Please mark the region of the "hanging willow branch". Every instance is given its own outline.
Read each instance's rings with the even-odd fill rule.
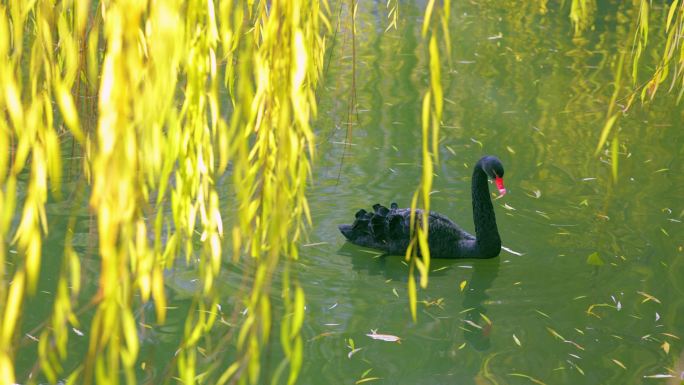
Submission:
[[[412,318],[416,319],[417,292],[416,281],[414,277],[416,269],[420,275],[420,284],[423,288],[427,287],[430,264],[430,254],[428,244],[428,218],[423,218],[430,211],[430,193],[432,186],[434,163],[438,161],[438,147],[439,131],[443,110],[443,90],[441,84],[441,61],[438,43],[439,26],[448,52],[450,52],[448,33],[448,25],[450,5],[450,0],[445,0],[442,8],[435,9],[435,0],[430,0],[427,5],[422,30],[423,37],[429,41],[428,46],[429,69],[430,75],[430,86],[423,99],[422,110],[422,171],[420,184],[414,193],[411,204],[411,215],[410,220],[412,237],[405,256],[406,260],[410,262],[408,286],[409,301]],[[417,210],[419,202],[422,207],[422,215]]]

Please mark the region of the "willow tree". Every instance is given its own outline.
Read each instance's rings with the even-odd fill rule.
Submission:
[[[281,292],[286,304],[280,332],[289,384],[295,381],[302,361],[301,327],[304,307],[304,292],[286,265],[298,256],[296,246],[309,217],[305,191],[314,153],[311,119],[316,113],[314,91],[319,79],[327,31],[326,1],[158,1],[116,0],[97,2],[82,0],[24,2],[13,0],[0,3],[0,205],[0,235],[11,242],[0,242],[0,383],[37,380],[40,373],[52,384],[65,378],[77,383],[135,383],[141,325],[134,311],[152,300],[157,323],[165,322],[167,306],[164,272],[180,259],[195,265],[200,283],[190,307],[174,371],[186,384],[205,379],[255,384],[259,382],[260,354],[272,328],[271,285],[273,275],[282,271],[286,280]],[[82,166],[90,210],[96,219],[100,271],[96,293],[81,293],[82,261],[70,242],[75,229],[69,227],[50,320],[37,331],[39,361],[28,378],[18,378],[14,365],[22,328],[22,308],[39,283],[44,239],[49,230],[45,210],[49,188],[56,197],[62,192],[62,155],[72,139],[84,154]],[[198,364],[197,349],[219,316],[216,282],[221,269],[225,232],[216,179],[231,165],[238,208],[234,227],[226,231],[232,245],[232,264],[249,258],[255,278],[243,300],[249,310],[236,339],[239,353],[221,366]],[[68,357],[70,328],[87,331],[88,347],[85,357]],[[17,195],[17,179],[23,173],[30,175],[24,196]],[[82,311],[93,307],[91,324],[81,325]],[[220,99],[220,90],[229,89],[230,100]],[[66,371],[64,362],[83,362]]]

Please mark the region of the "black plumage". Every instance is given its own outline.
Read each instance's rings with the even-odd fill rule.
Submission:
[[[505,194],[503,182],[504,169],[499,159],[493,156],[485,156],[478,161],[473,171],[472,182],[473,214],[476,236],[469,234],[444,215],[431,211],[427,217],[429,230],[428,241],[431,257],[436,258],[492,258],[500,253],[501,243],[488,186],[488,178],[495,179],[501,194]],[[339,225],[340,232],[351,242],[358,245],[379,249],[391,254],[404,255],[410,241],[410,209],[406,208],[399,209],[397,203],[391,203],[390,208],[377,204],[373,205],[373,212],[368,212],[362,209],[356,213],[354,222],[350,225]],[[416,210],[417,223],[425,219],[423,210]]]

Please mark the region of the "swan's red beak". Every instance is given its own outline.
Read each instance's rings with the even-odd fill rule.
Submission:
[[[504,186],[503,178],[497,176],[495,179],[496,186],[500,193],[500,196],[502,196],[506,194],[506,190]]]

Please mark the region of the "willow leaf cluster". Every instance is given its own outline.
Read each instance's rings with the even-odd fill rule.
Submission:
[[[416,268],[420,275],[420,284],[423,288],[427,286],[430,266],[430,253],[428,245],[428,225],[427,214],[430,209],[430,198],[434,169],[434,165],[438,160],[439,130],[443,113],[444,96],[441,81],[441,57],[438,42],[438,38],[440,31],[446,47],[447,57],[450,56],[449,22],[450,10],[451,5],[449,0],[436,7],[436,2],[432,0],[427,3],[422,30],[422,35],[428,42],[428,50],[430,81],[428,89],[423,97],[422,110],[422,171],[420,183],[413,195],[411,203],[411,239],[405,255],[406,260],[410,262],[408,286],[409,302],[412,318],[416,320],[417,294],[417,288],[414,276]],[[425,215],[421,216],[416,215],[419,202]]]
[[[60,200],[64,151],[71,138],[81,150],[89,211],[95,216],[99,265],[97,291],[84,300],[81,258],[72,244],[76,217],[69,219],[50,320],[37,331],[39,360],[33,372],[53,383],[64,380],[82,383],[136,383],[141,335],[145,327],[135,309],[152,301],[157,324],[165,321],[169,307],[164,272],[180,260],[196,268],[199,285],[188,311],[181,345],[170,373],[186,383],[204,381],[255,383],[260,381],[261,350],[268,343],[274,315],[270,300],[274,276],[282,273],[284,306],[280,334],[285,359],[277,372],[293,384],[302,365],[302,328],[305,294],[285,262],[298,257],[296,245],[311,219],[305,193],[314,154],[311,120],[316,113],[315,90],[324,58],[327,3],[316,0],[279,1],[119,0],[104,1],[70,0],[61,2],[8,0],[0,3],[0,236],[10,242],[0,242],[0,381],[9,384],[27,380],[14,367],[22,329],[23,307],[40,282],[41,262],[47,257],[42,244],[49,230],[46,208],[50,189],[54,198]],[[223,263],[247,263],[256,278],[242,296],[247,315],[236,332],[237,355],[222,356],[218,366],[197,355],[220,315],[217,283]],[[69,357],[70,328],[87,331],[88,350],[85,358]],[[224,232],[225,214],[221,212],[220,196],[233,196],[238,203],[228,238]],[[230,166],[234,181],[230,191],[222,191],[217,180]],[[94,307],[89,324],[84,324],[79,311]],[[224,244],[232,243],[232,260],[222,259]],[[28,175],[24,188],[18,189],[21,175]]]

